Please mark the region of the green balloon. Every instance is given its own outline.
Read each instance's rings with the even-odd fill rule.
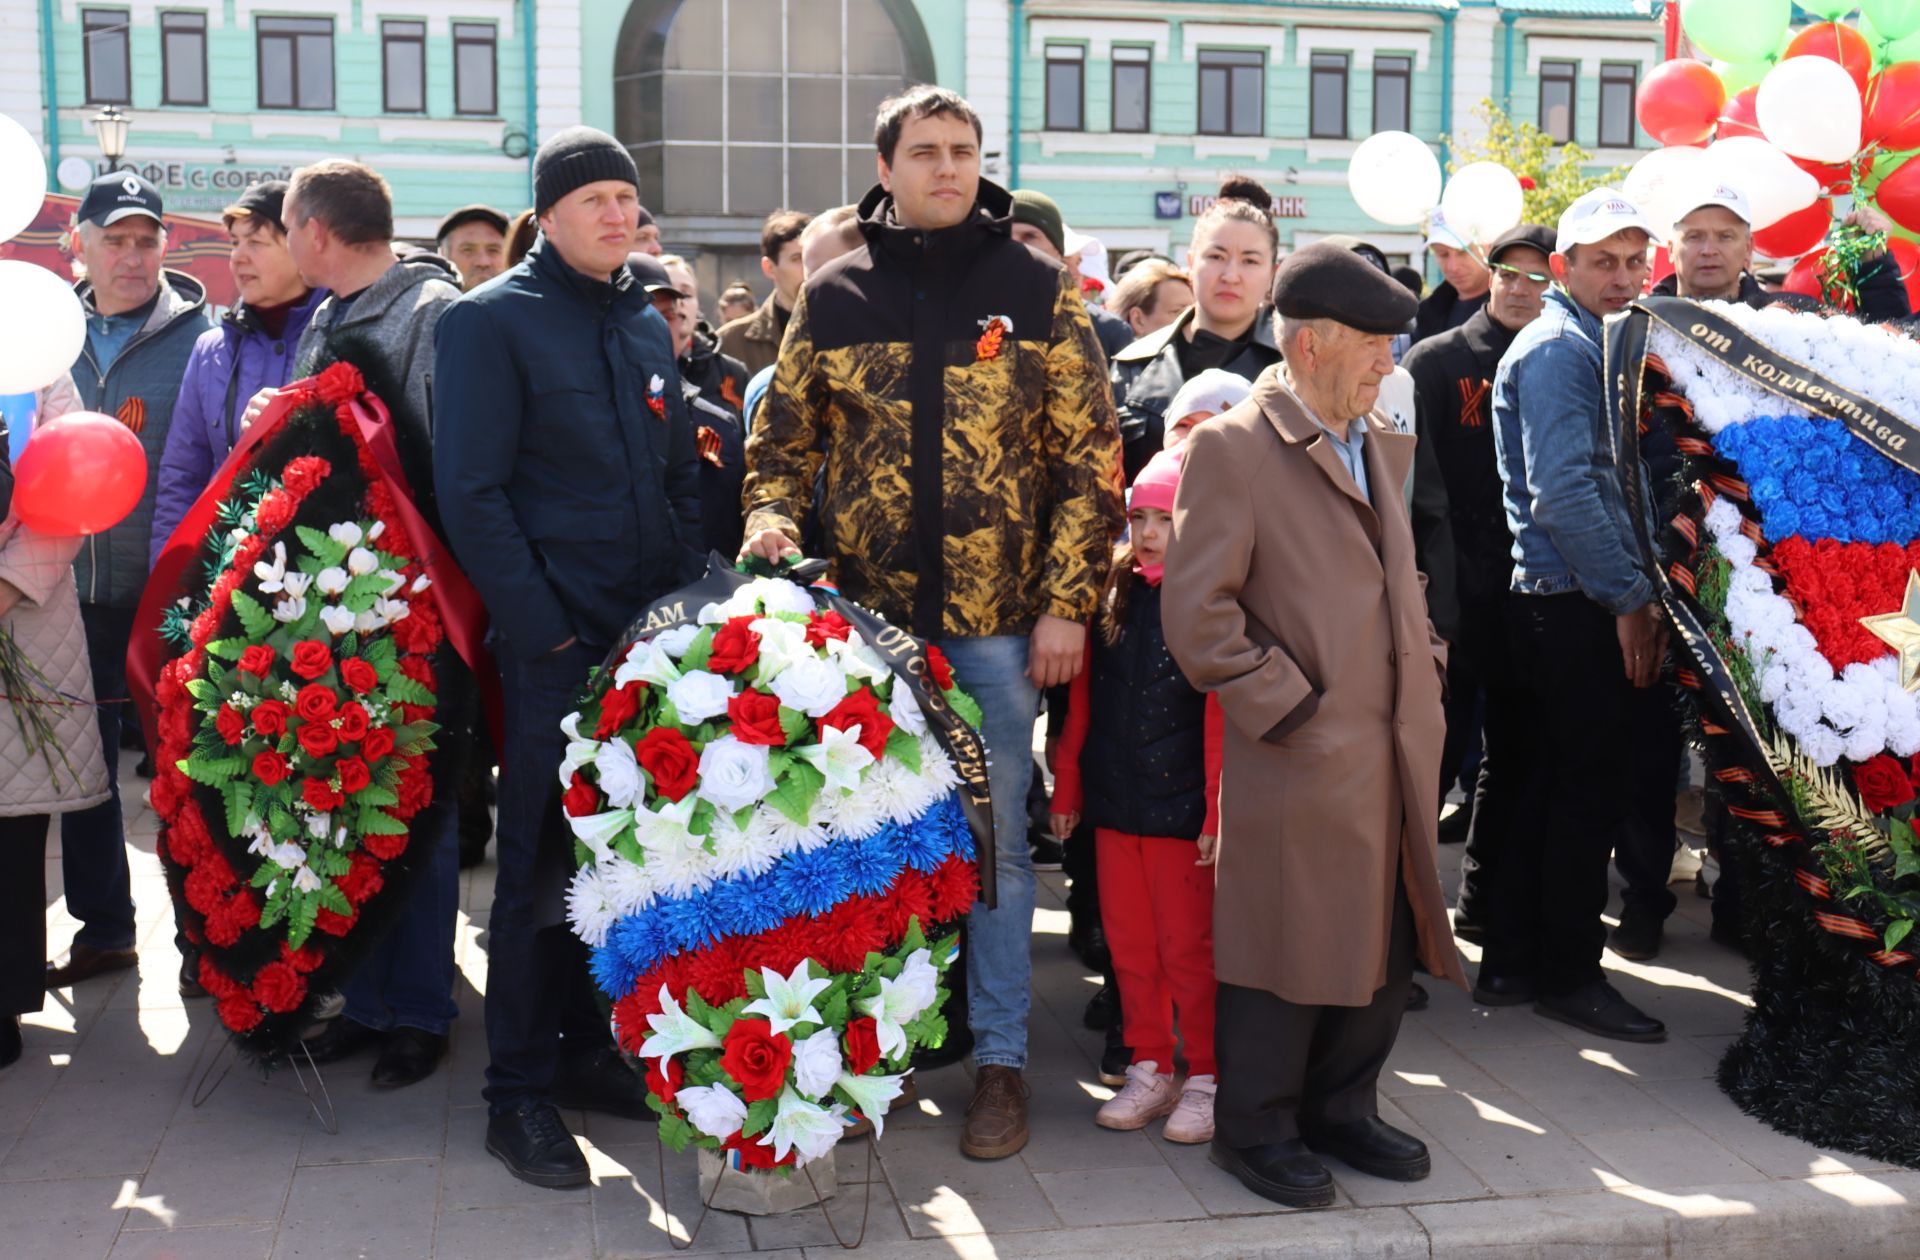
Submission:
[[[1900,62],[1920,60],[1920,30],[1897,39],[1890,39],[1863,14],[1857,25],[1859,32],[1868,42],[1873,52],[1875,72]]]
[[[1791,17],[1792,0],[1682,0],[1681,14],[1684,31],[1694,44],[1715,58],[1734,63],[1753,63],[1765,59],[1778,48]],[[1919,9],[1920,0],[1902,0]]]
[[[1776,63],[1772,59],[1748,63],[1734,63],[1717,60],[1712,63],[1712,68],[1723,84],[1729,98],[1748,88],[1758,85]]]
[[[1920,30],[1920,0],[1862,0],[1861,6],[1863,15],[1885,39],[1899,40]]]
[[[1801,0],[1801,7],[1813,16],[1823,20],[1836,20],[1853,11],[1856,6],[1855,0]]]

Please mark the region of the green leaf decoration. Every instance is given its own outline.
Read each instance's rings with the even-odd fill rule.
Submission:
[[[367,601],[367,606],[371,607],[371,602],[379,597],[386,588],[389,580],[376,573],[356,576],[351,579],[341,597],[341,603],[357,602],[363,600]],[[354,655],[357,649],[343,646],[340,652],[344,655]]]
[[[279,872],[280,868],[272,862],[262,861],[251,878],[250,886],[258,888],[265,886],[275,878]]]
[[[187,681],[185,688],[189,695],[197,700],[218,702],[223,699],[222,694],[211,682],[204,678],[194,678]]]
[[[248,780],[224,782],[221,787],[228,833],[238,837],[244,829],[247,815],[251,811],[252,795],[252,785]]]
[[[397,672],[385,683],[386,690],[390,699],[403,703],[427,706],[436,704],[436,698],[433,692],[420,683],[404,674]],[[396,740],[400,739],[397,731]]]
[[[713,642],[716,632],[715,627],[706,627],[698,633],[679,664],[683,672],[706,669],[711,656]]]
[[[336,659],[344,659],[358,654],[359,641],[357,632],[350,631],[334,646],[334,654]]]
[[[205,647],[205,652],[210,656],[229,661],[237,661],[251,643],[247,638],[236,637],[210,641]]]
[[[242,757],[207,758],[190,757],[179,764],[182,771],[194,781],[210,787],[218,787],[235,776],[246,772],[249,764]]]
[[[645,866],[644,852],[632,830],[628,829],[611,841],[611,848],[620,856],[633,864]]]
[[[899,761],[915,774],[919,774],[922,770],[921,749],[918,739],[897,726],[890,733],[885,750],[887,755]]]
[[[677,1115],[663,1114],[658,1124],[658,1136],[662,1143],[675,1153],[682,1153],[693,1139],[695,1131],[686,1120]]]
[[[398,794],[393,789],[375,784],[369,786],[355,795],[355,800],[363,805],[378,806],[396,806],[399,802]]]
[[[834,991],[824,999],[820,1009],[827,1026],[842,1028],[849,1019],[850,1008],[849,997],[845,988],[836,987]]]
[[[269,611],[258,601],[244,591],[236,590],[231,595],[232,604],[248,636],[256,640],[265,638],[272,633],[277,624]]]
[[[320,905],[342,916],[350,916],[353,912],[351,904],[342,890],[335,883],[328,881],[319,894]]]
[[[908,955],[919,949],[927,947],[927,943],[919,922],[918,915],[910,917],[908,929],[896,951],[903,956]]]
[[[296,533],[310,554],[320,563],[320,567],[337,567],[343,565],[348,551],[325,532],[309,526],[296,526]]]
[[[1908,936],[1915,926],[1914,921],[1910,919],[1897,919],[1889,923],[1884,934],[1884,944],[1885,950],[1891,952]]]
[[[939,1000],[935,1004],[902,1029],[912,1045],[931,1048],[936,1048],[944,1044],[949,1031],[946,1019],[940,1012]]]
[[[748,1104],[747,1116],[742,1126],[741,1133],[743,1137],[754,1137],[766,1131],[774,1121],[778,1108],[777,1099],[765,1099]]]
[[[319,906],[318,899],[312,895],[302,895],[290,901],[288,923],[288,943],[291,948],[297,950],[301,948],[313,930]]]
[[[375,807],[365,807],[360,810],[358,831],[363,835],[405,835],[408,831],[408,824]]]
[[[263,929],[272,928],[285,919],[287,907],[286,902],[283,897],[277,897],[269,900],[268,904],[263,907],[258,926]]]
[[[743,972],[747,992],[750,999],[757,1000],[765,998],[766,992],[764,980],[758,968],[746,968]]]
[[[812,806],[825,785],[824,775],[806,762],[796,760],[788,767],[775,790],[765,798],[766,803],[797,823],[806,823]]]
[[[979,729],[983,724],[983,718],[979,705],[966,693],[956,687],[944,693],[946,700],[957,715],[970,726]]]
[[[778,714],[782,729],[790,745],[795,745],[805,742],[812,729],[812,722],[805,713],[781,704]]]

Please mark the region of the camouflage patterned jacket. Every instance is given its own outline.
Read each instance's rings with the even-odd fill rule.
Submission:
[[[1085,622],[1094,611],[1121,520],[1118,429],[1100,351],[1081,296],[1061,266],[1010,239],[1009,194],[984,180],[973,215],[957,227],[926,233],[894,223],[891,198],[875,187],[861,203],[861,227],[869,243],[809,276],[748,444],[747,534],[772,527],[796,539],[810,509],[816,512],[824,550],[844,595],[924,637],[1025,635],[1042,613]]]

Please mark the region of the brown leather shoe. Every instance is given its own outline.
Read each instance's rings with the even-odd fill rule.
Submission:
[[[1029,1090],[1017,1069],[998,1065],[985,1065],[978,1069],[973,1098],[967,1110],[960,1145],[963,1154],[980,1159],[1001,1159],[1019,1152],[1029,1141],[1028,1106]]]
[[[45,974],[45,987],[50,990],[67,987],[102,974],[134,967],[138,961],[136,949],[104,950],[76,944],[70,948],[68,961],[63,965],[47,964]]]

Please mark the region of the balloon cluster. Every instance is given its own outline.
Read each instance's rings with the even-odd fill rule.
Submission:
[[[137,504],[147,484],[147,459],[139,438],[115,417],[81,411],[35,423],[35,395],[67,373],[80,355],[86,336],[85,312],[71,285],[57,274],[32,262],[0,259],[0,411],[8,426],[7,443],[15,477],[10,510],[27,526],[51,535],[96,533],[120,522]],[[0,114],[0,243],[27,229],[41,209],[47,190],[46,160],[37,141],[14,119]]]
[[[1426,142],[1407,132],[1389,131],[1374,134],[1358,146],[1349,163],[1348,184],[1357,205],[1372,218],[1389,225],[1410,225],[1424,222],[1437,207],[1450,231],[1468,243],[1488,244],[1519,223],[1524,211],[1524,188],[1518,177],[1500,163],[1476,161],[1455,172],[1442,191],[1442,172],[1434,152]]]

